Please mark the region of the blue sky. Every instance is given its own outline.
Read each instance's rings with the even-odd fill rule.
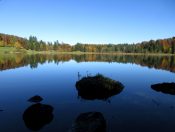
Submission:
[[[153,39],[164,38],[175,36],[175,0],[0,0],[0,32],[3,33],[16,35],[24,37],[28,37],[31,35],[37,36],[39,40],[40,39],[47,41],[52,41],[57,40],[69,43],[74,44],[78,42],[87,43],[123,43],[125,42],[130,43]]]

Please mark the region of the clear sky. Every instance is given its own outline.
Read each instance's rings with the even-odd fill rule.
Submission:
[[[128,43],[139,42],[145,40],[164,38],[175,36],[175,0],[0,0],[0,32],[3,33],[16,35],[27,38],[31,35],[37,36],[40,39],[47,41],[53,41],[57,40],[69,43],[74,44],[78,42],[87,43],[122,43],[126,42]]]

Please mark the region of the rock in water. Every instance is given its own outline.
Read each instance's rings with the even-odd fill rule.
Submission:
[[[80,114],[72,126],[71,130],[69,131],[72,132],[106,132],[106,122],[103,116],[100,112],[90,112],[86,113]]]
[[[42,101],[43,99],[43,98],[37,95],[35,96],[34,96],[28,100],[29,102],[38,103]]]
[[[82,99],[91,100],[97,99],[102,100],[106,100],[110,97],[118,94],[122,91],[124,87],[122,83],[119,82],[103,76],[103,75],[98,74],[98,75],[91,77],[92,76],[82,78],[82,79],[76,82],[76,88],[78,92],[78,94]]]
[[[49,124],[53,119],[53,108],[52,106],[38,103],[39,104],[35,104],[26,109],[23,115],[23,119],[25,123],[26,127],[33,131],[37,131],[41,129],[41,128],[47,124]]]
[[[161,92],[167,94],[175,95],[175,83],[161,83],[157,84],[151,85],[151,88],[156,91],[159,92]]]

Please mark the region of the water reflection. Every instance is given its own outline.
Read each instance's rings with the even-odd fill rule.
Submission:
[[[54,108],[52,106],[44,104],[39,103],[35,103],[37,104],[34,104],[29,107],[24,111],[23,115],[23,119],[25,124],[27,128],[33,131],[37,131],[41,129],[46,125],[50,123],[53,119],[54,115],[53,114],[53,110]],[[38,101],[39,97],[41,100],[41,97],[39,96],[35,96],[28,100],[32,100],[37,99]]]
[[[175,83],[161,83],[157,84],[151,85],[151,88],[156,91],[159,92],[161,92],[167,94],[175,95]]]
[[[75,54],[37,54],[33,55],[19,54],[11,54],[13,55],[8,54],[3,56],[3,54],[0,58],[0,70],[4,70],[9,69],[16,68],[24,66],[30,65],[31,68],[37,68],[38,64],[42,64],[46,62],[54,62],[57,64],[60,62],[65,62],[70,60],[74,60],[77,62],[95,62],[93,61],[102,62],[109,62],[130,63],[137,64],[142,66],[146,66],[150,68],[162,69],[167,70],[173,72],[175,72],[175,57],[173,56],[162,56],[138,55],[126,55],[102,54],[83,54],[79,55]]]
[[[68,132],[106,132],[106,121],[102,114],[103,113],[97,112],[89,112],[87,113],[83,113],[79,115],[73,124],[71,130]]]
[[[81,112],[96,111],[103,112],[107,123],[108,130],[111,132],[122,131],[147,131],[151,132],[160,131],[174,132],[175,113],[174,96],[159,94],[151,89],[148,89],[153,82],[174,82],[175,74],[174,74],[160,70],[151,70],[147,68],[143,68],[138,66],[126,65],[115,63],[108,64],[106,63],[76,63],[72,61],[60,65],[59,62],[72,58],[77,61],[90,61],[94,59],[98,61],[114,62],[118,61],[123,63],[132,62],[139,64],[146,64],[152,66],[157,66],[169,70],[174,67],[173,60],[170,64],[171,57],[156,56],[154,57],[146,57],[143,61],[141,56],[126,56],[94,55],[40,55],[25,56],[23,55],[17,54],[12,57],[5,56],[8,58],[6,59],[0,59],[0,66],[8,69],[23,66],[30,66],[33,68],[39,65],[38,69],[31,70],[27,67],[16,70],[11,70],[4,72],[0,72],[0,78],[1,82],[0,91],[0,109],[4,109],[4,112],[0,112],[0,132],[11,132],[15,131],[19,132],[36,130],[56,132],[55,131],[63,132],[68,131],[71,127],[72,123]],[[119,80],[125,85],[125,89],[118,95],[111,97],[112,105],[98,100],[88,101],[87,102],[81,101],[76,98],[78,92],[76,91],[75,84],[77,80],[77,73],[80,80],[85,74],[89,75],[94,75],[99,72],[115,80]],[[43,104],[30,104],[24,109],[27,103],[23,99],[37,93],[37,94],[47,97],[47,102],[54,104],[54,109],[53,111],[49,103],[39,102]],[[42,111],[41,108],[50,109],[51,112],[37,112],[41,115],[31,113],[38,113],[36,112],[30,112],[35,110],[36,105],[40,105],[37,111]],[[43,107],[48,104],[49,108]],[[39,99],[34,98],[37,102],[38,103]],[[54,61],[58,66],[54,65]],[[14,102],[18,99],[18,103]],[[155,62],[150,61],[155,59]],[[53,63],[48,64],[48,61]],[[45,64],[42,66],[39,64]]]

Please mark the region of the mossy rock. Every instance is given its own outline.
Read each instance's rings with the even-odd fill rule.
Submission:
[[[175,83],[161,83],[157,84],[151,85],[151,88],[156,91],[159,92],[161,92],[167,94],[175,95]]]
[[[102,100],[106,100],[110,97],[118,94],[122,91],[124,87],[122,83],[119,82],[103,76],[104,75],[98,74],[95,76],[83,77],[82,79],[76,82],[76,87],[78,91],[78,94],[81,98],[89,100],[99,99]]]

